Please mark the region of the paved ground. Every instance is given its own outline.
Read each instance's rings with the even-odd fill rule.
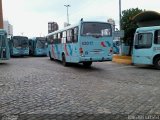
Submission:
[[[123,119],[135,119],[147,117],[151,117],[153,119],[153,115],[158,114],[160,115],[160,71],[157,70],[149,66],[134,66],[118,64],[110,62],[96,63],[95,62],[91,68],[85,68],[81,65],[72,65],[69,67],[63,67],[60,62],[51,61],[46,57],[31,57],[26,58],[14,58],[9,61],[0,64],[0,119],[5,120],[15,120],[19,119],[28,120],[64,120],[62,119],[69,120],[80,120],[94,120]],[[138,114],[146,115],[144,116],[136,116]],[[151,114],[152,116],[145,116]]]

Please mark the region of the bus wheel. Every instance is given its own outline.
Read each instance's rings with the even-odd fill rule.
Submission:
[[[51,59],[53,61],[55,59],[51,57],[51,53],[49,52],[50,61]]]
[[[68,66],[68,63],[66,61],[65,55],[63,53],[62,58],[62,62],[63,66],[66,66],[64,67]]]
[[[92,62],[83,62],[83,65],[86,67],[90,67],[92,64]]]
[[[156,68],[160,70],[160,57],[155,60],[154,65]]]

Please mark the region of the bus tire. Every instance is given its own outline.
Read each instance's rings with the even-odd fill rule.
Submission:
[[[68,62],[67,64],[65,54],[62,54],[62,62],[63,66],[66,66],[64,67],[68,66]]]
[[[92,63],[91,61],[87,62],[83,62],[83,65],[86,67],[91,67]]]
[[[51,61],[52,61],[54,60],[55,59],[51,57],[51,53],[49,51],[49,56]]]
[[[159,57],[155,60],[154,65],[155,67],[160,70],[160,57]]]

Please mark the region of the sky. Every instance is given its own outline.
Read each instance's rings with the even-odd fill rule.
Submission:
[[[48,31],[48,22],[52,22],[53,21],[58,23],[60,29],[62,29],[65,21],[66,23],[67,21],[67,8],[63,5],[70,5],[69,10],[69,20],[70,24],[73,24],[78,23],[81,18],[85,20],[101,21],[105,22],[110,18],[114,19],[116,23],[116,27],[118,28],[119,24],[119,0],[2,0],[3,4],[3,19],[9,21],[9,23],[13,25],[13,34],[16,35],[22,35],[22,34],[29,37],[42,36],[46,36]],[[160,12],[160,0],[121,0],[122,11],[128,9],[132,8],[136,8],[154,11],[159,12]]]

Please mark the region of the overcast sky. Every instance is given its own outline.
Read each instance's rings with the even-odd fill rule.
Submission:
[[[63,28],[63,24],[67,21],[66,10],[65,4],[70,4],[71,6],[69,9],[69,13],[70,23],[72,24],[76,23],[82,18],[84,18],[84,20],[90,20],[107,21],[108,18],[113,18],[116,22],[117,27],[118,27],[119,15],[119,10],[118,3],[119,5],[119,0],[2,0],[3,2],[3,12],[4,20],[8,20],[13,26],[14,35],[19,35],[23,34],[29,37],[38,36],[43,36],[47,34],[48,28],[48,22],[53,21],[57,22],[60,27],[60,29]],[[134,8],[138,7],[140,9],[150,10],[160,12],[160,0],[122,0],[122,10],[125,10],[130,8]]]

